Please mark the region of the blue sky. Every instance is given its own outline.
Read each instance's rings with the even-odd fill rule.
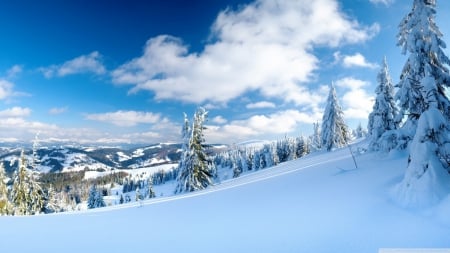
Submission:
[[[257,1],[221,0],[112,1],[100,0],[46,0],[40,1],[20,0],[0,2],[1,55],[0,60],[0,141],[31,141],[37,132],[43,140],[109,144],[178,141],[184,111],[191,116],[197,106],[205,106],[209,112],[207,141],[217,143],[233,143],[255,139],[279,139],[288,136],[309,135],[312,130],[312,123],[321,119],[329,83],[334,82],[348,124],[354,129],[360,122],[365,126],[372,107],[376,78],[382,58],[386,55],[394,84],[398,81],[400,72],[405,60],[396,44],[397,25],[411,8],[413,1],[387,0],[261,0]],[[450,30],[448,16],[450,5],[449,1],[437,1],[437,21],[446,41]]]

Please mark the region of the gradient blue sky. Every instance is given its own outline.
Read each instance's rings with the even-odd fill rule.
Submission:
[[[394,83],[398,81],[405,58],[396,44],[397,27],[401,19],[411,8],[413,1],[387,0],[270,0],[250,1],[228,0],[168,0],[162,1],[126,0],[42,0],[0,1],[0,141],[30,141],[38,131],[41,139],[108,144],[178,141],[184,111],[191,116],[197,106],[205,106],[209,111],[207,141],[217,143],[233,143],[254,139],[277,139],[287,136],[309,135],[312,130],[312,123],[321,119],[329,84],[334,81],[348,124],[354,129],[360,121],[365,126],[372,107],[376,78],[382,58],[386,55]],[[447,42],[450,32],[450,1],[437,1],[437,22]]]

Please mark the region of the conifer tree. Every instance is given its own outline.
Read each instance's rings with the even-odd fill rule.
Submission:
[[[89,190],[89,194],[87,202],[87,207],[90,209],[107,206],[106,205],[104,201],[103,198],[103,197],[99,190],[98,191],[96,185],[92,185]]]
[[[403,181],[398,185],[397,190],[398,198],[403,205],[416,207],[436,203],[450,193],[450,168],[448,159],[450,147],[450,129],[449,122],[438,108],[437,97],[437,92],[434,78],[429,77],[422,80],[423,90],[428,101],[424,102],[428,105],[426,109],[421,115],[418,121],[417,131],[411,144],[408,166]]]
[[[27,182],[28,178],[28,174],[26,170],[26,164],[24,155],[23,150],[20,157],[18,170],[15,173],[14,181],[11,193],[11,199],[14,206],[14,213],[17,215],[23,215],[28,214],[29,210],[28,209],[28,203],[30,202],[29,193],[28,183]]]
[[[61,211],[61,203],[62,203],[61,199],[57,198],[57,194],[56,194],[54,189],[52,185],[50,185],[44,192],[44,209],[45,213],[50,213],[57,212]],[[60,192],[59,196],[61,194]]]
[[[403,46],[403,51],[410,54],[401,77],[400,88],[398,95],[403,112],[409,112],[407,123],[409,135],[413,137],[410,147],[408,166],[403,179],[396,189],[398,199],[403,205],[417,207],[436,203],[450,193],[450,126],[450,102],[444,93],[444,87],[448,87],[450,83],[450,78],[447,67],[450,62],[448,58],[443,52],[445,45],[440,32],[434,21],[436,4],[434,0],[414,0],[412,11],[402,20],[399,36],[399,45]]]
[[[11,204],[9,200],[8,191],[6,183],[6,177],[3,162],[0,162],[0,215],[7,215],[11,214],[12,208]]]
[[[310,139],[311,139],[310,143],[311,149],[312,151],[316,151],[321,149],[322,147],[322,142],[321,131],[319,122],[315,122],[317,123],[313,123],[313,134]]]
[[[331,84],[328,98],[326,107],[323,116],[321,132],[321,138],[323,147],[328,151],[330,151],[334,148],[337,148],[345,146],[348,140],[348,128],[343,118],[343,112],[338,102],[335,88],[333,84]]]
[[[414,0],[412,10],[404,17],[399,26],[400,30],[398,34],[398,44],[402,49],[402,54],[408,54],[408,58],[403,68],[398,86],[398,91],[395,98],[399,101],[400,109],[397,119],[398,123],[406,115],[407,119],[403,126],[403,136],[398,137],[408,142],[412,139],[415,133],[419,117],[427,108],[422,91],[422,79],[428,74],[435,79],[437,95],[437,109],[441,111],[448,121],[450,117],[450,103],[445,94],[445,88],[450,86],[450,77],[448,67],[450,61],[443,51],[446,47],[445,43],[442,39],[443,36],[435,22],[436,6],[436,0]]]
[[[376,99],[373,107],[373,111],[369,115],[368,130],[370,137],[369,149],[374,150],[379,150],[380,146],[380,138],[386,131],[394,130],[398,128],[398,122],[396,121],[398,113],[398,109],[395,103],[394,96],[394,87],[390,76],[388,67],[386,57],[384,57],[381,69],[377,77],[378,85],[376,89]]]
[[[206,152],[207,145],[205,143],[203,131],[205,130],[204,124],[207,118],[207,111],[203,108],[198,108],[193,118],[192,127],[189,127],[189,123],[185,116],[185,120],[182,128],[183,142],[185,146],[183,151],[182,158],[179,165],[179,175],[177,181],[178,183],[175,192],[177,193],[186,192],[190,192],[203,189],[212,184],[212,180],[213,172],[211,167],[211,163],[208,159]]]

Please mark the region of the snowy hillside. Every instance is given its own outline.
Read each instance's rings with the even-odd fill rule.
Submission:
[[[361,154],[356,157],[360,168],[355,170],[348,149],[341,149],[331,153],[318,153],[271,168],[244,175],[236,179],[225,181],[206,190],[188,194],[154,199],[82,212],[64,213],[49,215],[0,218],[0,237],[9,243],[2,243],[2,252],[198,252],[314,252],[377,253],[379,248],[397,247],[402,248],[450,248],[450,196],[436,206],[423,210],[406,210],[391,202],[390,190],[401,181],[405,171],[407,158],[406,154],[399,153],[386,156],[372,153]]]
[[[64,172],[85,170],[94,171],[109,171],[112,169],[133,169],[178,162],[180,154],[180,144],[165,143],[130,149],[124,149],[116,147],[75,147],[71,146],[53,147],[41,147],[36,150],[37,166],[37,170],[43,172]],[[4,161],[6,171],[11,172],[17,167],[21,150],[16,148],[2,148],[0,154],[0,160]],[[33,158],[33,151],[29,149],[25,151],[29,164],[32,164]]]

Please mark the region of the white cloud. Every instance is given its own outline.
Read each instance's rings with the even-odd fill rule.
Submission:
[[[207,126],[207,128],[205,136],[208,142],[219,143],[228,143],[231,141],[238,142],[247,140],[253,138],[266,138],[270,136],[280,136],[286,134],[294,134],[299,135],[296,131],[301,124],[311,124],[321,119],[322,116],[320,112],[316,111],[311,113],[303,112],[295,110],[286,110],[267,115],[256,115],[244,120],[236,120],[222,126],[212,125]]]
[[[212,121],[214,123],[220,124],[224,124],[228,122],[226,119],[221,116],[217,116],[213,118]]]
[[[378,68],[378,66],[377,64],[368,62],[362,54],[358,53],[357,53],[353,55],[347,55],[343,57],[343,63],[344,67],[348,68],[355,67],[359,67],[370,68],[375,69],[373,68]]]
[[[368,114],[372,111],[374,100],[373,96],[368,93],[364,88],[370,86],[370,83],[350,77],[346,77],[335,82],[337,87],[341,87],[345,90],[345,94],[341,98],[342,104],[343,102],[344,117],[348,119],[360,119],[364,120],[368,118]]]
[[[148,131],[136,132],[109,132],[91,128],[65,128],[52,124],[34,121],[29,121],[23,118],[8,118],[0,120],[0,141],[11,142],[23,141],[31,143],[37,132],[41,141],[53,142],[76,143],[100,143],[109,144],[138,143],[152,143],[172,141],[177,142],[180,138],[180,127],[170,122],[162,122],[160,127],[151,127]]]
[[[387,6],[391,5],[395,0],[369,0],[371,3],[376,4],[383,4]]]
[[[101,56],[97,50],[87,55],[83,55],[75,58],[71,60],[67,61],[62,64],[58,65],[54,65],[40,69],[42,73],[43,73],[45,77],[50,78],[55,76],[62,77],[67,75],[85,73],[93,73],[99,75],[106,73],[106,69],[101,61]]]
[[[49,111],[49,114],[53,115],[57,115],[62,114],[68,111],[68,107],[53,107],[55,108],[51,108]]]
[[[270,108],[274,108],[277,106],[274,103],[266,101],[260,101],[262,102],[251,103],[246,105],[246,108],[249,109],[255,109]]]
[[[23,67],[20,65],[15,65],[11,67],[6,73],[6,75],[8,79],[16,77],[17,75],[23,71]]]
[[[130,61],[116,69],[112,74],[114,83],[134,85],[130,92],[145,90],[153,91],[156,99],[170,99],[196,103],[210,102],[215,103],[224,103],[250,91],[259,91],[263,96],[283,98],[288,101],[304,105],[315,103],[320,99],[314,94],[310,93],[306,83],[310,81],[318,67],[319,60],[313,53],[314,46],[336,47],[345,43],[359,43],[368,40],[379,30],[379,26],[365,27],[359,24],[340,11],[337,0],[318,0],[314,1],[304,0],[293,1],[289,0],[259,0],[237,10],[227,10],[220,13],[212,26],[211,42],[205,45],[203,52],[190,53],[187,46],[179,39],[165,34],[148,40],[145,46],[143,55]]]
[[[29,116],[31,113],[31,109],[27,108],[19,107],[14,107],[0,111],[0,117],[5,118],[20,118]]]
[[[109,123],[119,126],[125,127],[129,127],[144,123],[149,124],[153,124],[162,121],[160,114],[156,114],[149,112],[127,111],[118,110],[120,111],[113,112],[94,114],[87,114],[85,117],[86,119],[91,120]]]
[[[10,81],[0,79],[0,100],[3,100],[8,98],[14,95],[13,88],[13,83],[9,82]]]

